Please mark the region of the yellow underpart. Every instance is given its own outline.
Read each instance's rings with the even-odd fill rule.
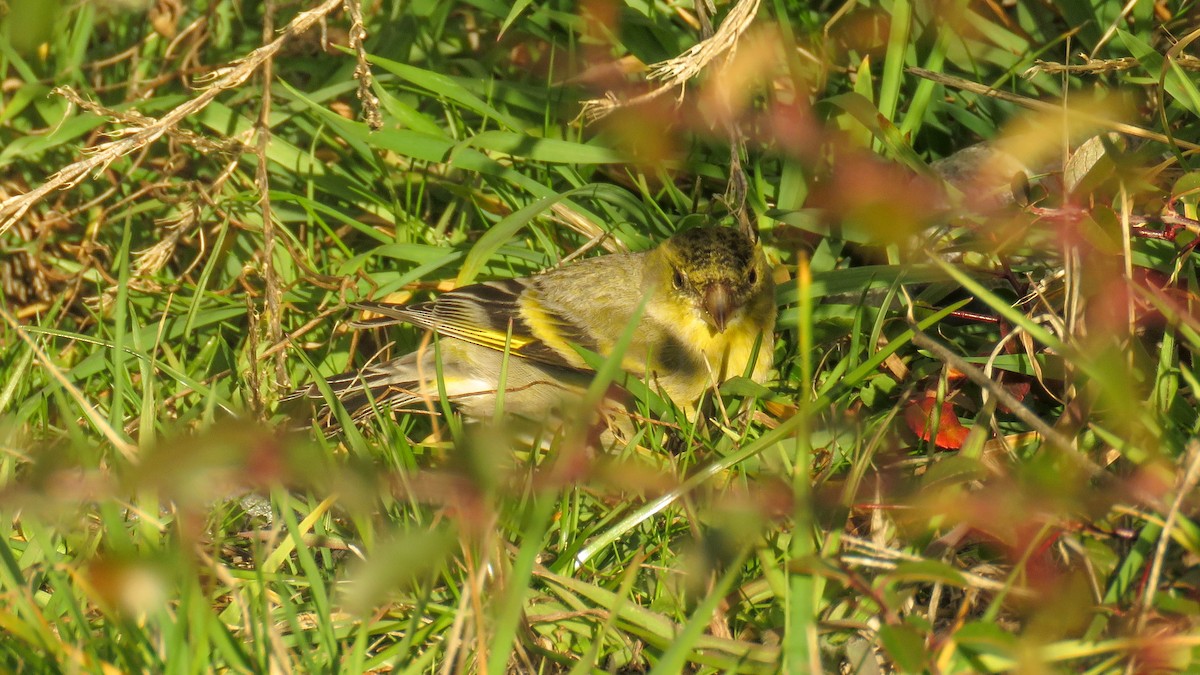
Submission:
[[[724,332],[717,332],[693,306],[683,303],[657,302],[648,307],[648,312],[657,322],[672,328],[671,333],[678,340],[703,355],[712,371],[693,375],[664,373],[659,373],[659,380],[672,399],[678,402],[695,400],[715,381],[720,382],[731,377],[744,375],[754,353],[755,344],[763,332],[763,326],[748,317],[745,312],[731,321]],[[770,343],[762,345],[750,374],[757,381],[763,381],[769,372],[772,360]]]

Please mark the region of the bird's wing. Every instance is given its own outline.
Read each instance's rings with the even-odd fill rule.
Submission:
[[[353,323],[357,328],[385,326],[403,322],[444,335],[500,351],[508,349],[511,354],[555,366],[575,368],[585,367],[583,360],[568,344],[573,343],[594,350],[595,346],[583,330],[575,326],[563,313],[546,306],[538,300],[537,277],[484,282],[448,292],[429,302],[406,306],[381,303],[355,303],[354,307],[381,315],[380,317]]]
[[[363,420],[381,411],[394,410],[441,412],[437,402],[443,396],[470,417],[485,419],[497,410],[497,396],[504,396],[504,411],[538,421],[566,401],[574,401],[587,387],[591,375],[579,370],[550,366],[530,359],[508,358],[498,350],[448,337],[440,343],[440,357],[431,346],[388,361],[372,364],[327,379],[328,388],[354,420]],[[340,426],[321,386],[311,384],[284,397],[281,401],[304,399],[322,402],[316,413],[317,426],[331,432]],[[500,390],[499,373],[507,365],[505,388]]]

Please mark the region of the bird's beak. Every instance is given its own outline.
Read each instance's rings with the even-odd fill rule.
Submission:
[[[733,309],[732,294],[728,286],[721,283],[713,283],[706,288],[704,296],[704,307],[718,332],[723,332]]]

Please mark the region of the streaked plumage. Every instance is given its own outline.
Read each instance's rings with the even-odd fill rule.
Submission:
[[[448,292],[429,302],[408,306],[374,303],[354,305],[380,317],[356,323],[357,327],[376,327],[405,322],[437,334],[445,396],[468,417],[489,417],[495,412],[499,373],[508,348],[504,411],[529,418],[545,419],[581,395],[592,374],[573,344],[607,357],[645,298],[645,310],[622,361],[623,369],[652,383],[686,410],[691,410],[706,389],[745,372],[761,383],[770,372],[775,308],[770,272],[760,247],[735,229],[711,227],[683,231],[652,251],[609,255],[585,260],[531,277],[485,282]],[[439,409],[433,404],[439,398],[435,349],[432,344],[407,355],[329,379],[330,387],[353,416],[360,418],[378,409]],[[322,398],[319,388],[313,384],[290,397]],[[749,364],[760,337],[762,344],[754,364]]]

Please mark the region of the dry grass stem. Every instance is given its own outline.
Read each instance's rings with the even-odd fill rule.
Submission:
[[[1125,24],[1133,10],[1138,3],[1138,0],[1126,0],[1126,2],[1117,16],[1111,22],[1101,37],[1092,48],[1092,55],[1098,53],[1112,38],[1120,27]]]
[[[1026,70],[1022,75],[1027,78],[1031,78],[1039,74],[1059,74],[1063,73],[1076,74],[1099,74],[1125,71],[1140,66],[1140,61],[1133,57],[1124,57],[1112,59],[1093,59],[1085,54],[1079,54],[1085,63],[1079,64],[1068,64],[1039,60],[1035,60],[1035,65]],[[1200,58],[1190,55],[1182,54],[1172,60],[1177,66],[1188,70],[1200,70]]]
[[[139,460],[138,448],[124,438],[113,428],[99,411],[87,399],[79,388],[75,386],[50,357],[5,308],[0,305],[0,317],[30,349],[43,367],[74,400],[94,427],[108,440],[124,459],[132,464],[137,464]]]
[[[360,0],[345,0],[345,6],[351,19],[351,25],[349,31],[349,46],[354,49],[357,63],[353,75],[358,84],[357,95],[363,107],[363,115],[369,128],[373,131],[378,131],[383,125],[379,99],[371,90],[373,78],[367,59],[367,54],[363,43],[367,34],[364,25]]]
[[[759,8],[760,0],[739,0],[729,13],[719,29],[709,38],[701,41],[677,57],[649,66],[647,79],[664,83],[647,93],[622,101],[611,91],[602,98],[585,101],[580,115],[589,122],[598,121],[620,108],[643,104],[675,89],[682,89],[688,81],[700,74],[715,60],[731,56],[736,50],[737,42],[750,26]]]
[[[267,335],[270,343],[276,344],[281,341],[283,333],[280,314],[282,293],[274,259],[276,246],[275,223],[270,196],[270,181],[268,152],[271,135],[270,121],[272,106],[273,59],[269,57],[262,62],[262,96],[257,127],[257,160],[255,184],[260,196],[259,203],[262,215],[263,239],[261,258],[265,283],[265,304],[267,319]],[[264,13],[263,36],[264,43],[268,42],[274,31],[275,2],[267,0]],[[274,356],[275,370],[274,385],[287,388],[288,381],[283,351]],[[255,400],[261,400],[262,392],[257,390],[253,395]],[[258,368],[257,360],[251,367]]]
[[[1146,579],[1137,618],[1135,633],[1140,633],[1144,630],[1151,611],[1157,591],[1167,548],[1171,538],[1171,532],[1175,528],[1185,499],[1193,496],[1200,479],[1200,441],[1193,439],[1186,448],[1187,464],[1186,471],[1178,477],[1175,496],[1164,519],[1151,566]],[[1135,661],[1131,659],[1130,669]]]
[[[843,540],[847,547],[858,551],[863,555],[845,554],[839,555],[839,560],[846,564],[885,570],[895,570],[900,562],[924,562],[926,558],[896,549],[883,547],[868,540],[844,533]],[[1016,597],[1030,597],[1034,594],[1027,589],[1010,586],[998,581],[964,569],[956,570],[971,587],[990,592],[1006,592]]]
[[[135,133],[139,129],[145,129],[155,124],[157,120],[132,109],[124,111],[118,111],[82,97],[69,86],[61,86],[53,89],[50,94],[61,96],[77,107],[98,116],[107,117],[117,123],[128,126],[111,134],[115,137]],[[163,131],[166,135],[180,142],[194,147],[204,153],[216,154],[221,153],[229,154],[241,152],[243,143],[235,139],[230,139],[223,142],[217,142],[187,129],[170,128]]]
[[[1061,113],[1063,109],[1061,104],[1051,103],[998,90],[976,82],[917,67],[908,67],[906,72],[942,85],[1016,104],[1029,109],[1047,112]],[[1173,144],[1189,150],[1200,150],[1200,145],[1179,139],[1172,139],[1163,134],[1076,109],[1071,112],[1082,120],[1088,121],[1120,133],[1169,145]]]
[[[5,233],[36,204],[55,191],[72,188],[91,174],[102,172],[113,162],[149,145],[207,106],[223,92],[239,87],[294,37],[307,31],[340,6],[344,0],[326,0],[315,8],[298,14],[274,41],[255,50],[245,57],[213,72],[206,79],[206,87],[197,97],[179,106],[162,117],[127,133],[122,137],[93,148],[85,158],[60,169],[38,187],[0,202],[0,234]]]

